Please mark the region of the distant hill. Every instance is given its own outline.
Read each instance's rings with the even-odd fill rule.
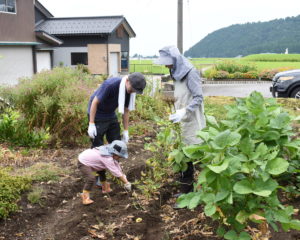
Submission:
[[[287,47],[290,53],[300,53],[300,15],[296,17],[288,17],[284,19],[276,19],[271,21],[265,22],[250,23],[233,25],[225,28],[220,29],[209,34],[204,38],[184,53],[185,56],[190,57],[235,57],[241,55],[243,56],[251,54],[262,53],[284,53]]]

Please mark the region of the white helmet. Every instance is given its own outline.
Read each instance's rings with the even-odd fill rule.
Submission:
[[[123,141],[117,140],[115,140],[109,145],[108,150],[110,154],[115,154],[123,158],[128,158],[128,153],[127,146]]]

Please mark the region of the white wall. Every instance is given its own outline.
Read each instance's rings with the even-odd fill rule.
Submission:
[[[32,77],[33,73],[33,65],[32,46],[0,46],[0,85],[14,85],[18,83],[18,79],[22,77]]]
[[[74,52],[88,52],[88,48],[86,47],[61,47],[54,49],[53,56],[53,60],[54,66],[59,66],[60,62],[64,63],[63,64],[63,66],[71,66],[71,53]]]

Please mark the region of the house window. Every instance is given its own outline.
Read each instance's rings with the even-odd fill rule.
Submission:
[[[86,52],[82,52],[78,53],[71,53],[71,65],[77,65],[79,64],[88,65],[88,56]]]
[[[122,52],[121,55],[121,69],[124,71],[128,70],[128,52]]]
[[[0,12],[16,13],[16,0],[0,0]]]

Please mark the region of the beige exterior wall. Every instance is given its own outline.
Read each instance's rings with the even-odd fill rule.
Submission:
[[[108,68],[109,58],[110,53],[113,52],[118,54],[118,68],[120,73],[121,71],[121,45],[119,44],[88,44],[88,67],[92,74],[108,74],[109,70]]]
[[[16,0],[16,13],[0,12],[0,41],[17,42],[32,42],[36,41],[34,29],[35,25],[35,18],[34,5],[33,0]]]
[[[92,74],[106,74],[108,73],[107,70],[108,59],[107,54],[107,44],[88,44],[88,67]]]
[[[121,45],[119,44],[109,44],[108,47],[108,51],[109,53],[113,52],[118,53],[118,72],[121,72]],[[109,56],[107,57],[109,58]],[[109,63],[109,59],[108,60]]]

